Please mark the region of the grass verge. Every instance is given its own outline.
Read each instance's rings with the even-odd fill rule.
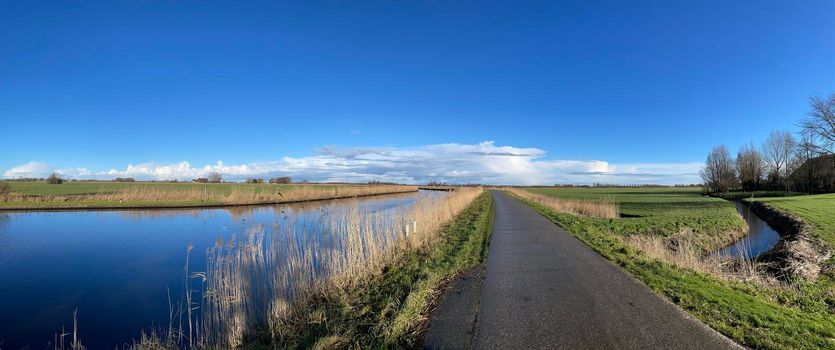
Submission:
[[[835,349],[835,298],[828,277],[813,283],[797,281],[783,288],[767,288],[754,283],[724,279],[709,274],[678,267],[646,256],[643,252],[627,244],[622,226],[612,224],[611,220],[598,219],[558,213],[543,205],[529,201],[523,201],[553,222],[563,227],[600,254],[617,264],[650,287],[711,327],[742,345],[759,349]],[[667,222],[662,218],[659,223],[663,225]],[[651,219],[646,225],[652,225]]]
[[[289,348],[417,348],[421,346],[431,309],[443,285],[452,278],[465,271],[482,263],[485,259],[492,226],[492,198],[486,190],[466,209],[457,216],[454,221],[443,228],[437,242],[421,250],[405,252],[379,273],[339,290],[328,290],[318,293],[310,300],[294,310],[289,320],[278,332],[283,335],[281,344],[269,344],[269,347]],[[268,347],[256,341],[252,348]]]

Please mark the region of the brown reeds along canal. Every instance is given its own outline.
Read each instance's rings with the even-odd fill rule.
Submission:
[[[143,330],[169,328],[170,314],[186,301],[185,285],[193,289],[191,302],[200,313],[212,312],[201,320],[203,329],[213,329],[223,337],[229,325],[222,317],[252,313],[263,307],[265,312],[279,312],[271,301],[272,310],[255,300],[246,305],[227,308],[221,303],[207,306],[201,297],[210,283],[246,284],[248,293],[254,293],[249,286],[287,292],[262,297],[291,299],[295,289],[323,276],[339,260],[351,259],[352,254],[341,254],[346,248],[370,253],[370,243],[391,240],[404,233],[404,227],[417,228],[403,213],[413,210],[418,202],[448,194],[435,191],[422,191],[416,193],[297,204],[189,210],[151,210],[0,213],[0,349],[47,348],[57,333],[73,328],[73,311],[77,310],[78,330],[84,345],[92,349],[109,348],[131,342]],[[251,259],[245,257],[251,248],[260,245],[262,253]],[[351,239],[340,236],[342,231],[356,231]],[[259,274],[277,276],[266,282],[259,280]],[[212,289],[214,293],[234,293],[239,291]],[[246,276],[230,275],[232,271],[246,271]],[[188,250],[188,273],[185,266]]]

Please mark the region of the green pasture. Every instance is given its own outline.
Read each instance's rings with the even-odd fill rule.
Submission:
[[[620,207],[621,218],[601,220],[612,232],[623,235],[632,234],[653,234],[667,237],[678,234],[692,234],[705,250],[717,249],[733,240],[725,236],[731,235],[738,237],[740,233],[747,231],[746,224],[737,213],[734,203],[721,199],[703,196],[700,188],[690,188],[667,187],[663,188],[530,188],[529,191],[558,198],[571,199],[590,199],[595,200],[610,199],[618,203]]]

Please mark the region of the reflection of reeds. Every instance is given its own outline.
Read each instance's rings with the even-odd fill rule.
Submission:
[[[354,197],[388,193],[414,192],[418,188],[414,186],[380,185],[338,185],[330,186],[296,185],[284,189],[274,185],[252,186],[232,186],[230,191],[209,190],[211,184],[204,187],[165,188],[138,185],[111,192],[86,194],[26,196],[15,194],[8,196],[7,202],[35,203],[42,202],[78,202],[111,203],[116,203],[128,206],[137,203],[157,203],[163,206],[167,203],[178,203],[197,204],[202,203],[235,205],[272,203],[282,203],[313,200]]]
[[[522,198],[542,204],[558,212],[600,218],[619,218],[619,204],[612,199],[590,200],[557,198],[535,193],[519,188],[508,187],[501,189]]]

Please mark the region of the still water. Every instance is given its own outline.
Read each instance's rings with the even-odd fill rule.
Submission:
[[[83,344],[91,349],[110,348],[128,343],[143,329],[167,327],[169,317],[169,296],[173,303],[182,292],[187,248],[193,246],[189,261],[189,271],[204,271],[206,266],[205,251],[219,241],[242,236],[254,225],[269,225],[287,221],[316,223],[326,219],[328,213],[345,206],[358,206],[382,215],[413,205],[418,197],[443,195],[438,192],[422,191],[416,194],[391,195],[298,204],[189,210],[148,210],[0,213],[0,349],[46,349],[60,329],[72,330],[72,312],[77,309],[79,333]],[[308,230],[305,235],[317,234]]]
[[[749,260],[754,258],[770,250],[779,242],[780,238],[779,234],[763,220],[750,210],[748,206],[740,202],[735,202],[736,207],[738,212],[748,224],[749,228],[749,234],[740,240],[733,244],[720,250],[718,255],[725,256],[742,257]]]

